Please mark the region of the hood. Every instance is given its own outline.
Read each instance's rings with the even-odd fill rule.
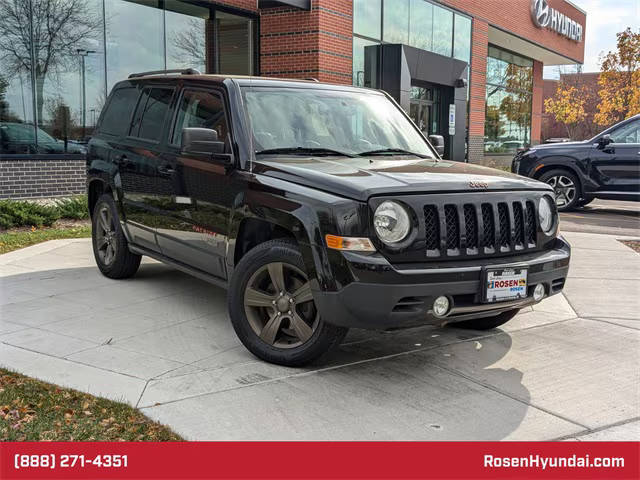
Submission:
[[[341,157],[287,156],[263,156],[254,163],[253,170],[255,174],[260,174],[315,188],[349,198],[364,201],[374,195],[448,192],[475,191],[532,190],[552,190],[546,184],[524,177],[503,171],[468,163],[449,161],[437,161],[412,157],[361,157],[353,158]],[[471,184],[480,185],[486,184],[487,188],[472,187]]]
[[[539,144],[531,147],[524,152],[525,153],[534,151],[537,152],[543,152],[545,153],[553,151],[554,153],[560,151],[574,151],[577,149],[588,148],[592,148],[592,142],[588,141],[580,141],[564,142],[545,144]]]

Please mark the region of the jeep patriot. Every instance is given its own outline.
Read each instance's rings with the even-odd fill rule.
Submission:
[[[432,324],[482,330],[496,328],[513,318],[519,310],[561,292],[569,269],[570,247],[558,232],[558,218],[553,188],[539,181],[472,164],[444,160],[394,100],[382,91],[305,81],[212,75],[189,70],[137,73],[114,86],[88,147],[87,176],[93,247],[98,268],[107,277],[118,279],[134,276],[144,254],[228,290],[228,313],[239,339],[253,354],[267,361],[294,367],[311,362],[341,342],[349,327],[385,330]]]

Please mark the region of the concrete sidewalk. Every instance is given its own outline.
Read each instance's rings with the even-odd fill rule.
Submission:
[[[428,327],[392,333],[351,331],[340,348],[317,365],[299,370],[262,363],[247,352],[237,339],[226,315],[225,292],[153,261],[145,260],[135,278],[117,282],[102,277],[95,266],[89,240],[53,241],[0,256],[0,365],[53,383],[128,402],[189,439],[392,440],[544,440],[572,437],[587,440],[640,440],[640,256],[611,236],[569,232],[566,236],[573,247],[572,266],[565,293],[524,311],[502,329],[486,333]]]

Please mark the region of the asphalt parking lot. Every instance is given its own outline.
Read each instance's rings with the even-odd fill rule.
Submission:
[[[599,233],[623,235],[640,237],[640,202],[629,202],[602,200],[594,200],[593,202],[581,209],[574,211],[565,213],[561,213],[562,231]]]
[[[0,256],[0,365],[53,383],[128,402],[192,440],[542,440],[565,439],[592,440],[640,440],[640,255],[618,241],[619,236],[570,231],[574,228],[612,230],[609,219],[634,215],[598,211],[591,223],[563,215],[561,228],[573,247],[572,266],[564,293],[523,311],[501,329],[483,332],[427,327],[389,333],[352,330],[338,350],[315,365],[302,369],[279,367],[256,360],[237,340],[226,314],[225,292],[153,261],[145,260],[137,276],[124,282],[102,278],[94,264],[89,240],[57,240]],[[628,236],[640,237],[638,229],[625,227]],[[587,209],[578,216],[592,215]]]

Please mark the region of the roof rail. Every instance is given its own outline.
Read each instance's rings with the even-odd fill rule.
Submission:
[[[196,69],[190,68],[186,69],[181,69],[161,70],[149,71],[130,74],[128,77],[129,79],[152,75],[163,75],[170,74],[179,73],[183,75],[198,75],[202,73]]]
[[[309,77],[310,78],[306,78],[303,80],[317,82],[319,83],[319,80],[317,78]]]

